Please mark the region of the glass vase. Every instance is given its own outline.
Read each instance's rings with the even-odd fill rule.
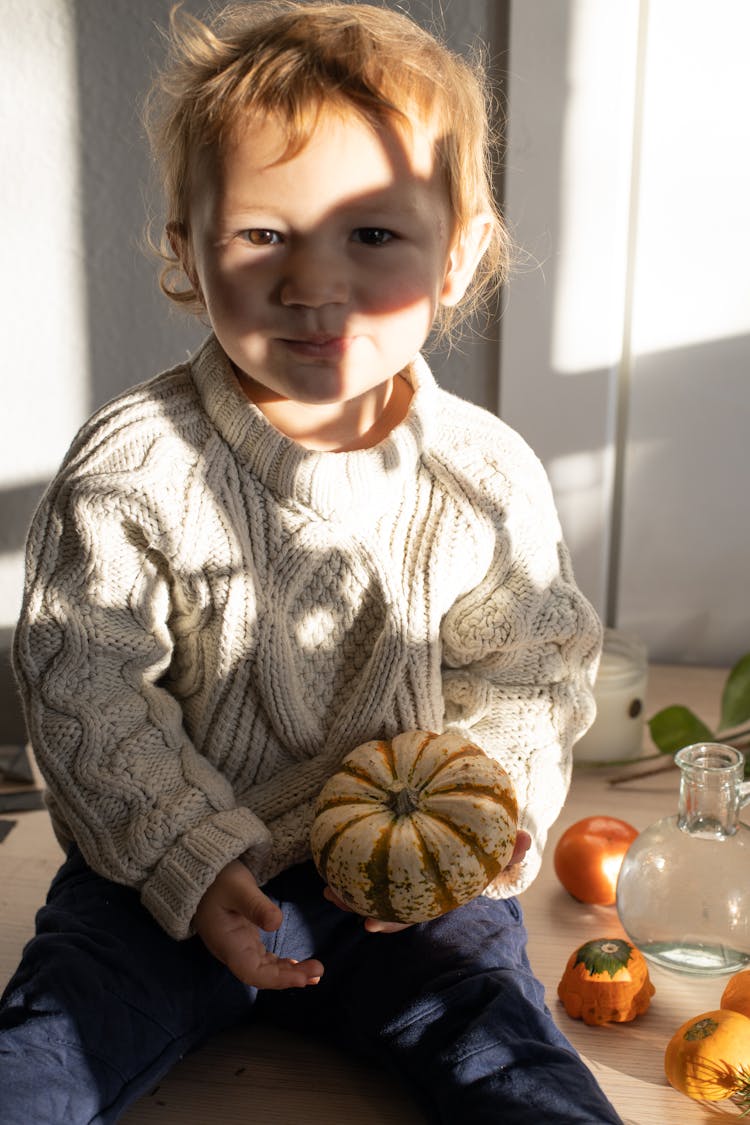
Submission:
[[[733,747],[715,743],[701,743],[681,749],[674,758],[681,771],[678,812],[651,825],[634,840],[623,861],[617,884],[617,910],[623,926],[631,940],[651,962],[670,969],[698,975],[729,974],[750,966],[750,828],[740,820],[740,809],[750,801],[750,783],[743,783],[744,754]]]

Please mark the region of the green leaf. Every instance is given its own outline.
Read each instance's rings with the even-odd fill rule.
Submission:
[[[720,730],[730,730],[744,722],[750,717],[750,652],[739,660],[732,668],[725,684],[722,697]]]
[[[680,705],[672,705],[658,712],[649,720],[649,728],[652,739],[662,753],[672,753],[684,747],[695,743],[714,740],[714,734],[690,708]]]

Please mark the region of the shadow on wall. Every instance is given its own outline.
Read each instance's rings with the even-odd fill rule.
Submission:
[[[80,182],[83,203],[90,386],[88,407],[91,411],[124,389],[185,358],[205,334],[206,328],[172,307],[157,289],[158,262],[144,250],[145,220],[151,205],[149,156],[140,117],[142,100],[164,48],[158,28],[165,27],[173,0],[112,0],[104,5],[95,0],[78,0],[74,7],[80,134]],[[195,0],[187,0],[183,7],[198,14],[203,6]]]

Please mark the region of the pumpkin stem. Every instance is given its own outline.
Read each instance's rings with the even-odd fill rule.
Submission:
[[[619,971],[626,968],[633,954],[633,947],[626,941],[616,938],[605,938],[590,941],[581,946],[576,952],[576,964],[582,963],[589,974],[598,975],[606,973],[613,979]]]
[[[398,783],[390,789],[390,806],[397,817],[409,816],[419,805],[419,792],[416,790],[402,783]]]
[[[708,1038],[714,1034],[719,1026],[717,1022],[710,1018],[703,1018],[696,1022],[685,1032],[684,1037],[686,1041],[694,1041]]]

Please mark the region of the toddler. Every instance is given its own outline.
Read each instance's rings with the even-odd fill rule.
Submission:
[[[377,6],[273,0],[229,8],[209,26],[178,12],[172,18],[171,52],[149,103],[149,128],[166,195],[163,287],[172,299],[203,314],[211,332],[191,359],[117,397],[81,428],[29,531],[26,590],[13,652],[31,740],[48,786],[49,811],[66,856],[0,1008],[0,1120],[6,1125],[112,1123],[183,1055],[219,1030],[259,1017],[331,1038],[392,1068],[433,1121],[541,1125],[620,1122],[590,1073],[553,1022],[528,963],[518,894],[530,884],[569,783],[572,744],[593,718],[591,683],[600,645],[600,623],[575,585],[544,471],[521,438],[494,416],[439,389],[421,352],[427,338],[482,301],[504,275],[508,241],[492,200],[487,100],[481,72],[400,14]],[[512,776],[521,809],[521,830],[511,864],[479,898],[431,922],[408,927],[352,915],[323,884],[310,861],[309,836],[316,794],[350,748],[414,728],[459,731],[498,759]]]

